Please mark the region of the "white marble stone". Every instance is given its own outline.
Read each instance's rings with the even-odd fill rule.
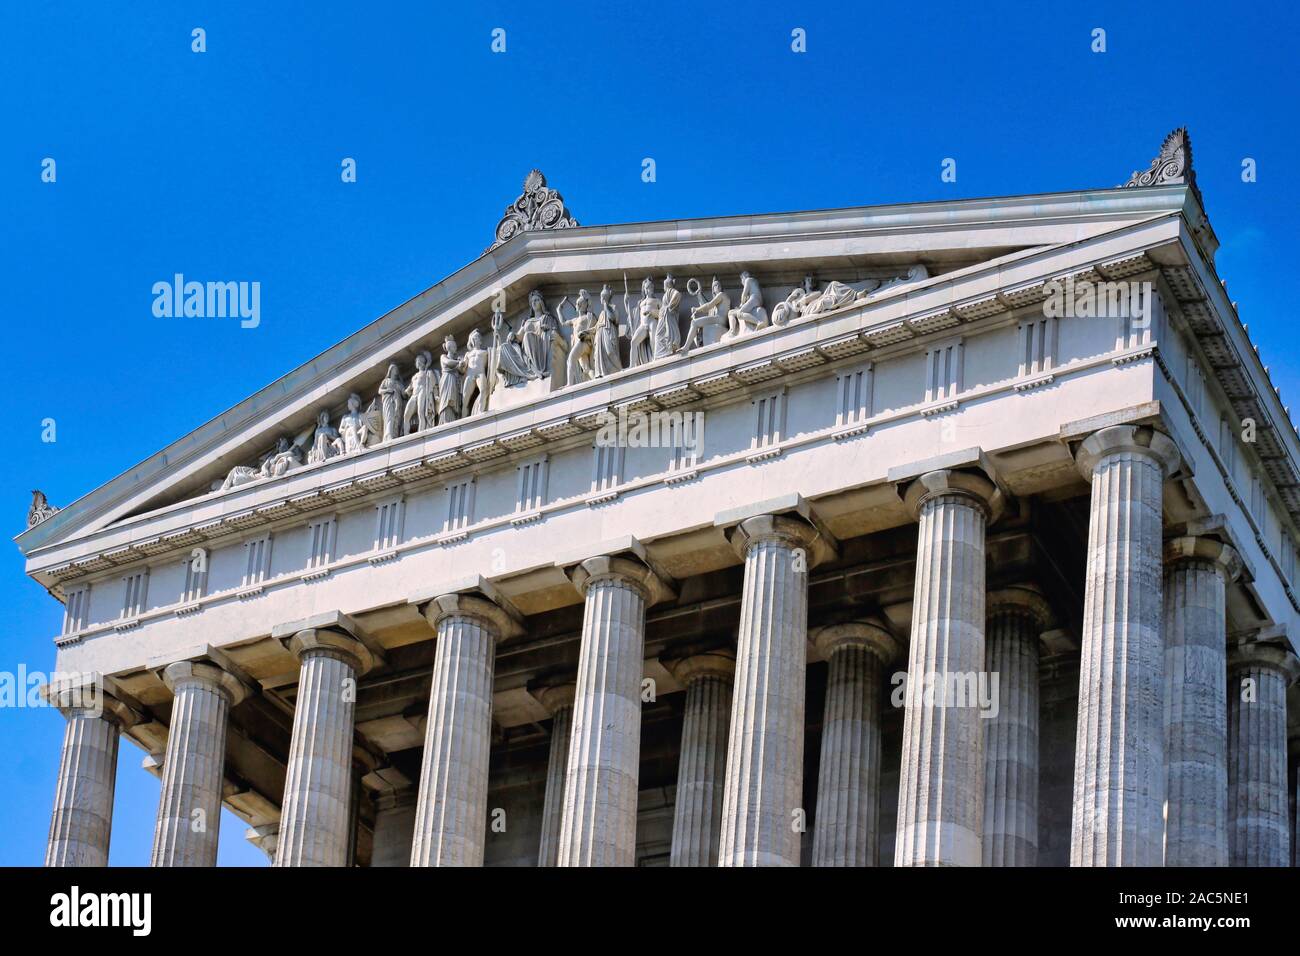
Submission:
[[[230,709],[246,697],[247,690],[235,677],[215,665],[185,660],[168,665],[162,676],[173,696],[151,860],[153,866],[211,867],[216,865],[223,790],[227,727]]]
[[[881,710],[885,668],[897,658],[902,644],[877,622],[858,621],[823,627],[814,636],[814,641],[828,662],[828,670],[819,767],[812,864],[819,867],[875,867],[879,852],[878,828],[880,801]]]
[[[1039,777],[1039,676],[1040,636],[1051,620],[1050,609],[1036,588],[1021,586],[990,592],[986,597],[987,619],[986,646],[988,674],[997,675],[999,703],[997,714],[985,721],[985,800],[982,856],[983,866],[1012,866],[1031,867],[1037,865]]]
[[[372,666],[372,656],[361,642],[343,631],[325,629],[306,629],[295,634],[289,645],[301,663],[275,867],[345,866],[350,858],[350,819],[354,785],[352,762],[356,681]]]
[[[482,866],[486,830],[488,769],[492,724],[492,693],[496,645],[508,624],[507,617],[494,603],[480,597],[452,594],[437,598],[424,613],[437,632],[433,676],[419,785],[419,799],[411,861],[413,866]]]
[[[1001,499],[994,485],[980,473],[940,470],[923,475],[907,487],[906,501],[919,523],[895,853],[895,866],[980,866],[984,805],[984,724],[977,694],[971,692],[985,668],[985,528],[988,521],[996,518]]]
[[[813,566],[813,529],[799,519],[767,515],[746,519],[732,532],[733,545],[744,557],[744,576],[732,712],[730,721],[719,866],[799,866],[801,834],[807,815],[802,796],[804,737],[808,570]]]
[[[1228,865],[1227,794],[1226,584],[1238,575],[1241,565],[1234,548],[1208,538],[1188,536],[1167,541],[1164,550],[1165,578],[1164,609],[1167,799],[1164,865],[1215,867]]]
[[[729,721],[731,714],[735,661],[733,653],[716,651],[693,656],[674,663],[672,671],[675,678],[686,685],[686,693],[676,789],[670,866],[717,866],[719,850]]]
[[[1081,473],[1091,484],[1090,510],[1071,830],[1071,866],[1158,866],[1162,864],[1166,783],[1164,743],[1164,643],[1162,637],[1162,484],[1180,459],[1170,438],[1150,428],[1126,425],[1104,428],[1085,439],[1076,456]]]
[[[121,730],[138,722],[140,716],[104,691],[94,702],[69,689],[64,692],[55,687],[50,694],[52,702],[63,711],[66,721],[45,863],[49,867],[103,867],[108,865],[118,749]]]
[[[1286,691],[1300,674],[1300,663],[1293,652],[1278,645],[1249,644],[1235,647],[1228,657],[1228,842],[1229,866],[1287,867],[1291,860],[1287,766],[1287,734]]]
[[[564,802],[564,793],[571,736],[573,709],[576,687],[571,682],[545,687],[541,692],[542,703],[551,713],[552,721],[542,819],[542,831],[539,843],[538,866],[551,867],[557,866]]]
[[[370,866],[374,867],[393,868],[409,867],[411,858],[416,816],[416,792],[410,786],[377,795],[375,799],[375,816]]]

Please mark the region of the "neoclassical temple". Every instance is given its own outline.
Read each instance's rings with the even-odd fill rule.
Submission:
[[[1185,130],[1121,186],[1049,194],[585,227],[535,171],[478,259],[61,511],[37,494],[20,545],[28,573],[66,607],[48,696],[67,718],[46,861],[50,866],[106,864],[119,739],[133,741],[160,782],[153,864],[213,866],[223,806],[278,866],[1291,865],[1299,726],[1294,575],[1300,508],[1300,440],[1214,264],[1217,242],[1197,186]]]

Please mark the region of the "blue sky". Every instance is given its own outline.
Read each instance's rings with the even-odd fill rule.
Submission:
[[[581,222],[590,224],[1054,191],[1115,185],[1146,165],[1171,127],[1190,127],[1200,187],[1222,245],[1217,264],[1286,400],[1299,393],[1288,276],[1298,249],[1294,125],[1297,14],[1288,5],[1183,3],[1174,8],[1092,2],[1064,12],[1051,4],[760,4],[732,14],[701,4],[488,4],[376,3],[223,3],[6,4],[0,11],[0,260],[3,266],[4,377],[12,404],[0,494],[11,535],[21,530],[33,487],[63,505],[100,485],[478,256],[529,168],[541,167]],[[54,711],[0,707],[0,865],[42,861],[64,721]],[[0,549],[0,599],[9,625],[0,641],[0,672],[50,670],[62,607],[25,576],[17,548]],[[261,325],[247,330],[233,320],[155,318],[151,287],[179,272],[194,279],[261,282]],[[111,862],[147,864],[159,783],[140,769],[141,751],[122,745]],[[220,863],[263,864],[236,817],[223,815]],[[357,183],[340,181],[342,158],[357,160]],[[940,182],[941,161],[957,159],[957,182]],[[1258,182],[1242,183],[1241,161],[1256,159]],[[806,30],[807,53],[791,52],[792,29]],[[207,52],[191,52],[193,28],[206,29]],[[506,53],[490,51],[492,29],[506,30]],[[57,182],[40,181],[44,158],[57,161]],[[1106,53],[1091,52],[1093,28],[1106,30]],[[43,419],[56,420],[57,441],[42,442]],[[655,159],[657,182],[640,179],[645,157]]]

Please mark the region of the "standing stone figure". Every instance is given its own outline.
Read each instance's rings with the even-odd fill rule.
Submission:
[[[591,362],[593,350],[593,335],[596,319],[591,310],[589,294],[586,289],[581,289],[578,294],[575,306],[576,314],[573,319],[566,320],[563,316],[564,305],[569,301],[566,295],[557,306],[557,316],[561,324],[571,326],[572,336],[566,363],[566,383],[572,385],[592,378]]]
[[[522,325],[518,337],[522,348],[522,352],[529,374],[528,379],[544,379],[550,377],[552,366],[552,338],[558,331],[555,321],[547,309],[542,294],[536,289],[529,294],[529,314]]]
[[[442,348],[444,353],[440,358],[440,371],[438,384],[437,423],[441,425],[458,420],[462,413],[461,396],[463,359],[458,353],[458,347],[453,336],[449,334],[445,337]]]
[[[723,338],[733,339],[763,328],[768,324],[768,314],[763,306],[762,293],[757,280],[746,271],[741,273],[742,290],[739,306],[728,313],[728,331]]]
[[[410,424],[414,414],[417,424],[417,430],[422,432],[434,424],[435,412],[437,405],[437,384],[435,375],[431,368],[433,356],[427,351],[421,351],[416,358],[416,371],[403,393],[408,399],[403,412],[403,434],[411,434]]]
[[[636,308],[630,339],[630,352],[629,365],[633,367],[649,363],[653,358],[652,332],[654,321],[658,316],[659,303],[653,294],[653,280],[648,277],[643,280],[641,288],[641,298]],[[633,315],[625,292],[625,306],[628,310],[629,316]]]
[[[726,324],[731,302],[730,298],[725,292],[719,279],[715,276],[712,280],[711,291],[713,296],[707,301],[700,301],[699,305],[691,309],[691,321],[680,351],[687,353],[697,344],[704,344],[704,330],[708,328],[720,328]]]
[[[619,342],[620,333],[616,307],[611,303],[612,293],[610,288],[606,283],[600,294],[601,309],[594,331],[592,352],[593,374],[596,378],[608,376],[622,369]]]
[[[462,413],[466,417],[488,410],[490,387],[488,370],[491,353],[483,347],[482,334],[478,329],[473,329],[469,335],[466,352],[461,361],[461,368],[464,375],[461,403]]]
[[[398,365],[394,363],[389,365],[386,377],[379,386],[379,398],[381,406],[383,426],[383,441],[392,441],[401,435],[401,400],[404,389],[400,379],[400,373]]]
[[[674,277],[670,274],[665,277],[663,288],[663,295],[653,329],[653,357],[657,359],[666,357],[676,352],[681,344],[681,331],[678,313],[682,293],[676,289]]]

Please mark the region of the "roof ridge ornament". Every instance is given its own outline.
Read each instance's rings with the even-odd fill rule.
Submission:
[[[39,490],[32,490],[33,500],[27,516],[27,529],[32,528],[56,514],[60,509],[49,504],[44,493]]]
[[[522,193],[506,209],[495,230],[495,241],[484,251],[490,251],[522,232],[537,231],[577,227],[578,223],[568,210],[561,195],[557,190],[548,187],[546,178],[540,170],[533,168],[524,180]]]
[[[1147,170],[1141,172],[1135,171],[1120,188],[1174,184],[1187,184],[1199,195],[1192,163],[1192,148],[1186,127],[1179,127],[1170,132],[1166,137],[1157,156],[1153,159]]]

